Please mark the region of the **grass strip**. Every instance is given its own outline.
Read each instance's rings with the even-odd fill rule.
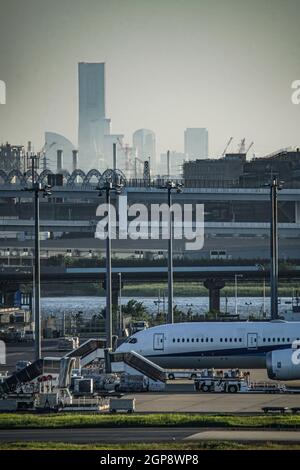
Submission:
[[[65,428],[128,427],[197,427],[232,428],[273,428],[295,429],[300,428],[300,416],[295,415],[287,416],[278,415],[274,416],[257,415],[253,416],[219,415],[208,415],[177,413],[147,414],[140,414],[136,413],[132,415],[122,414],[117,414],[113,415],[107,414],[56,414],[39,415],[33,414],[0,414],[0,429],[17,429],[26,428],[30,429],[39,428]]]
[[[300,450],[300,444],[263,442],[265,443],[245,443],[230,441],[207,441],[203,442],[199,441],[192,441],[190,442],[164,442],[142,443],[103,444],[76,444],[60,442],[26,442],[0,443],[0,451],[19,450],[86,450],[90,451],[111,450],[168,450],[178,450],[182,451],[195,450],[278,450]]]

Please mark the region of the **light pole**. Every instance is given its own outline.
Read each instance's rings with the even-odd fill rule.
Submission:
[[[182,184],[179,184],[169,179],[162,188],[167,190],[168,194],[168,255],[168,323],[174,323],[173,302],[173,245],[172,214],[171,210],[172,204],[172,191],[176,191],[178,193],[182,193]]]
[[[42,186],[40,182],[35,181],[35,170],[39,168],[39,160],[40,156],[32,154],[27,156],[27,164],[31,163],[32,179],[32,184],[31,188],[25,188],[25,191],[29,191],[34,193],[34,271],[33,275],[34,291],[34,312],[35,334],[35,360],[41,359],[41,326],[40,303],[40,248],[39,225],[39,196],[41,192],[44,198],[51,195],[50,186],[48,185]]]
[[[244,276],[241,274],[235,274],[235,315],[238,315],[238,281],[237,283],[238,278],[242,278]]]
[[[123,336],[122,335],[123,330],[122,311],[122,273],[118,273],[119,293],[119,337]]]
[[[106,347],[110,349],[112,348],[112,290],[111,267],[111,231],[110,210],[111,192],[116,192],[114,193],[120,194],[122,190],[123,184],[113,184],[111,179],[107,179],[102,186],[97,188],[100,197],[105,192],[105,196],[107,215],[107,223],[106,246],[106,286],[105,284],[106,292]]]
[[[271,277],[271,319],[278,319],[278,200],[277,202],[278,190],[282,190],[282,182],[279,182],[277,176],[271,178],[270,189],[271,215],[270,220],[270,245],[271,267],[270,271]]]

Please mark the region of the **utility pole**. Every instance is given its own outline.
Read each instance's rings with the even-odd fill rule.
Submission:
[[[177,194],[182,192],[182,184],[174,183],[176,182],[169,180],[171,181],[167,181],[166,185],[161,188],[166,189],[168,193],[168,236],[169,234],[168,241],[168,323],[174,323],[173,300],[173,240],[172,219],[173,219],[171,210],[172,204],[172,191],[176,190]]]
[[[279,182],[277,176],[271,178],[270,189],[271,214],[270,221],[270,247],[271,267],[270,271],[271,277],[271,320],[278,319],[278,199],[278,190],[282,190],[282,182]]]
[[[244,276],[241,274],[235,274],[235,315],[238,315],[238,281],[237,283],[238,279],[238,278],[242,278]]]
[[[117,144],[115,143],[113,143],[113,170],[116,170],[117,168]]]
[[[110,214],[111,192],[116,192],[114,193],[120,194],[123,186],[122,184],[113,184],[111,180],[107,179],[101,187],[97,188],[100,197],[104,191],[105,195],[105,198],[107,210],[107,223],[106,246],[106,282],[105,286],[106,290],[106,317],[105,321],[106,325],[106,348],[112,349],[112,289],[111,266],[111,227]]]
[[[25,188],[25,191],[30,191],[34,193],[34,271],[33,275],[34,291],[34,312],[35,334],[35,360],[41,359],[41,325],[40,302],[40,248],[39,225],[39,196],[41,192],[44,198],[51,195],[50,186],[47,185],[43,186],[37,181],[35,181],[35,177],[36,171],[39,167],[39,163],[40,155],[31,154],[27,156],[27,164],[31,163],[32,180],[32,184],[31,188]]]
[[[168,149],[167,154],[167,177],[170,178],[170,152]]]

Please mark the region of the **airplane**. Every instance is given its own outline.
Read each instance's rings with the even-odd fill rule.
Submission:
[[[300,344],[300,322],[287,322],[283,320],[273,320],[268,322],[191,322],[159,325],[138,332],[130,336],[117,348],[116,353],[135,351],[165,369],[202,368],[266,368],[270,379],[289,380],[300,379],[300,355],[297,351]]]

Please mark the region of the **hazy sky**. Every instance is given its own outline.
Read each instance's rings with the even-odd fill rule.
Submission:
[[[77,102],[77,62],[82,61],[106,62],[106,94],[107,114],[112,120],[112,132],[125,133],[125,139],[130,143],[133,130],[143,127],[152,129],[156,132],[158,152],[170,149],[183,150],[183,135],[185,127],[205,127],[209,128],[210,154],[215,155],[221,153],[229,136],[234,136],[236,143],[243,137],[255,141],[254,152],[260,154],[291,145],[300,145],[300,107],[291,103],[291,81],[300,78],[300,0],[18,0],[0,0],[0,79],[5,81],[7,86],[7,105],[0,105],[0,141],[9,141],[15,144],[33,140],[36,150],[43,145],[44,130],[50,130],[64,134],[77,144],[78,109]]]

